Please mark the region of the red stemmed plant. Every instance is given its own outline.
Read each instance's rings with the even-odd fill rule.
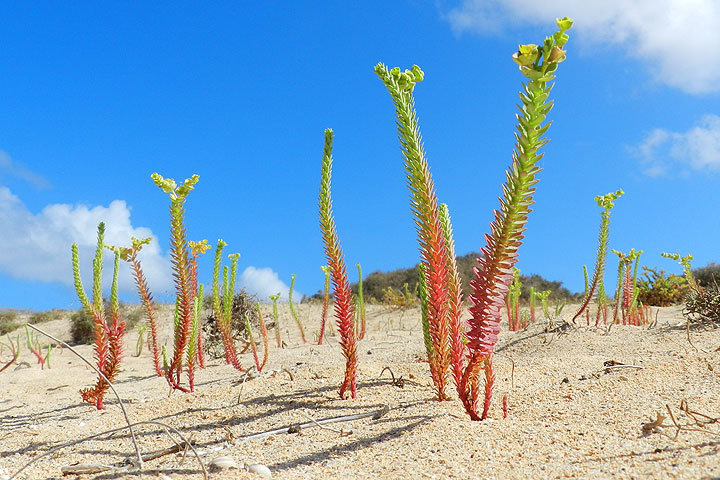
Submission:
[[[415,216],[422,259],[423,307],[427,309],[428,351],[431,374],[440,400],[446,399],[445,387],[448,370],[451,362],[459,395],[470,417],[475,420],[487,417],[494,381],[492,355],[499,331],[500,313],[513,273],[534,193],[538,168],[536,164],[543,156],[537,152],[548,140],[541,138],[550,125],[543,123],[552,106],[548,99],[557,65],[566,58],[563,48],[569,37],[564,33],[572,26],[572,20],[566,18],[557,20],[559,31],[545,40],[542,46],[523,44],[513,58],[529,81],[520,94],[521,103],[516,136],[517,142],[503,190],[504,197],[494,219],[471,284],[471,318],[464,338],[459,316],[461,298],[456,288],[459,279],[453,269],[451,230],[443,225],[432,180],[422,144],[412,94],[416,84],[425,76],[418,66],[404,72],[397,68],[389,69],[381,63],[376,66],[375,71],[390,93],[396,108],[396,122],[411,194],[411,207]],[[478,400],[483,388],[485,401],[482,414],[478,413]],[[467,364],[463,370],[464,339],[467,343]]]
[[[158,339],[156,315],[157,311],[155,303],[152,294],[149,289],[138,255],[143,246],[150,242],[152,238],[138,239],[133,237],[131,240],[132,247],[112,247],[112,249],[120,254],[121,259],[129,263],[136,285],[137,290],[149,321],[150,331],[150,341],[153,357],[154,366],[158,376],[164,376],[160,361],[160,349],[158,345]]]
[[[192,341],[196,297],[196,293],[193,288],[193,271],[190,248],[187,238],[184,222],[184,207],[187,196],[199,179],[199,175],[194,175],[178,186],[173,179],[166,179],[154,172],[151,177],[155,184],[170,196],[170,224],[171,242],[170,255],[174,281],[176,289],[176,299],[174,317],[174,349],[172,357],[165,369],[165,376],[170,386],[175,390],[186,392],[194,391],[192,382],[186,387],[181,382],[181,374],[186,369],[184,365],[188,346]],[[193,380],[193,371],[194,363],[188,362],[186,372],[189,380]]]
[[[405,164],[408,186],[411,192],[411,206],[415,219],[420,250],[425,292],[424,305],[426,309],[428,334],[433,348],[428,350],[430,371],[439,401],[449,399],[445,391],[451,360],[456,357],[452,354],[451,332],[457,332],[461,329],[450,326],[459,321],[460,303],[459,290],[450,293],[455,281],[451,265],[454,260],[449,253],[445,231],[438,204],[438,200],[421,139],[417,117],[414,107],[413,91],[416,83],[422,81],[424,74],[417,65],[403,72],[398,68],[389,69],[382,63],[375,66],[375,72],[389,91],[396,108],[397,128]]]
[[[98,409],[103,409],[103,398],[110,385],[105,379],[112,382],[118,374],[120,361],[122,356],[122,338],[125,332],[125,322],[120,319],[119,312],[118,289],[117,278],[119,263],[119,253],[115,251],[115,257],[112,283],[111,287],[110,310],[109,315],[105,312],[102,295],[102,274],[105,224],[101,222],[98,226],[98,236],[96,252],[93,262],[93,282],[92,303],[88,298],[83,287],[79,267],[79,256],[77,244],[72,244],[72,258],[74,281],[76,292],[83,307],[93,320],[94,330],[94,351],[98,369],[104,376],[99,376],[94,387],[81,390],[81,394],[84,401],[93,405]]]
[[[346,360],[345,377],[339,391],[340,398],[345,399],[348,389],[352,398],[356,398],[356,384],[357,352],[355,332],[355,319],[354,304],[343,254],[339,241],[332,212],[331,187],[333,133],[332,129],[326,129],[325,134],[321,174],[321,184],[319,198],[320,222],[327,260],[332,280],[335,303],[335,314],[340,335],[340,345]]]
[[[506,182],[503,186],[504,197],[500,199],[500,210],[495,211],[490,234],[486,234],[486,246],[481,249],[481,257],[477,258],[478,265],[474,270],[475,277],[471,282],[471,317],[467,334],[469,356],[459,389],[460,396],[467,412],[474,421],[487,418],[492,396],[495,376],[493,368],[492,356],[500,329],[501,309],[513,278],[513,268],[517,260],[519,246],[521,245],[537,182],[536,176],[540,170],[536,163],[544,156],[538,150],[549,141],[543,137],[550,125],[544,122],[553,105],[548,99],[557,65],[565,59],[565,52],[562,48],[569,37],[564,33],[572,26],[572,20],[566,18],[556,20],[560,31],[546,38],[542,46],[522,45],[513,57],[522,72],[529,80],[520,94],[522,104],[519,109],[515,149],[512,156],[512,164],[506,173]],[[484,383],[484,403],[481,414],[478,410],[478,401]]]
[[[319,336],[318,341],[318,345],[321,345],[323,342],[326,325],[327,314],[329,305],[329,291],[330,275],[329,268],[324,264],[321,268],[325,277],[324,288],[323,303],[321,317],[321,323]]]

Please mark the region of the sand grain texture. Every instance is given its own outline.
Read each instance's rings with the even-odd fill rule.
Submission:
[[[419,311],[390,312],[381,306],[368,306],[369,337],[359,343],[358,399],[342,401],[336,396],[345,365],[335,336],[327,336],[327,345],[303,344],[286,307],[280,306],[286,349],[274,348],[272,331],[269,362],[263,372],[240,373],[220,360],[211,360],[205,370],[197,370],[195,394],[171,393],[165,380],[154,375],[149,350],[134,358],[136,332],[128,333],[126,353],[116,385],[133,421],[156,420],[169,423],[194,441],[206,464],[217,456],[229,456],[240,465],[265,464],[276,479],[351,479],[384,478],[402,479],[651,478],[705,479],[720,478],[720,424],[706,426],[710,432],[682,431],[674,441],[675,428],[643,435],[642,427],[670,405],[682,423],[690,421],[677,408],[685,399],[693,410],[720,418],[720,335],[714,330],[694,330],[688,343],[679,307],[661,308],[656,327],[577,327],[554,331],[548,321],[541,321],[520,332],[502,331],[495,360],[497,380],[490,421],[470,422],[458,400],[435,402],[422,340]],[[24,463],[60,444],[124,425],[117,401],[108,394],[104,412],[80,402],[79,389],[93,384],[96,375],[69,351],[54,351],[51,369],[41,370],[25,347],[19,364],[0,374],[0,476],[14,474]],[[126,432],[91,440],[53,453],[17,476],[24,479],[62,478],[62,466],[96,463],[119,467],[134,454]],[[202,479],[198,464],[191,455],[170,454],[145,463],[144,471],[107,472],[78,478],[119,479]],[[244,441],[243,437],[322,419],[378,411],[387,406],[390,410],[378,419],[367,418]],[[137,427],[140,447],[145,455],[174,445],[159,427]],[[302,305],[297,310],[308,332],[316,331],[320,322],[320,306]],[[242,468],[211,472],[212,479],[263,478]],[[57,320],[39,326],[69,341],[68,320]],[[161,318],[165,325],[161,337],[170,344],[170,310],[165,307]],[[378,376],[386,365],[405,382],[403,387],[393,384],[388,373]],[[609,360],[644,367],[603,370]],[[509,417],[502,419],[502,395],[508,395]],[[240,355],[243,366],[252,366],[251,353]],[[92,346],[79,346],[79,350],[91,359]],[[563,317],[569,319],[571,307],[566,307]]]

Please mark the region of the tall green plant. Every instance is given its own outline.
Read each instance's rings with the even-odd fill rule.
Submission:
[[[291,281],[289,289],[288,298],[288,302],[291,314],[297,325],[299,329],[303,343],[307,342],[303,326],[299,319],[293,304],[292,295],[294,290],[294,286],[296,275],[292,273],[291,277]]]
[[[693,255],[689,254],[683,257],[681,257],[679,253],[674,253],[662,252],[661,255],[662,257],[678,261],[678,263],[682,266],[683,270],[683,275],[688,285],[691,290],[698,290],[699,286],[692,273],[692,269],[691,262],[693,259]]]
[[[612,252],[618,256],[618,277],[615,295],[615,306],[613,318],[613,323],[618,321],[618,311],[622,312],[622,323],[625,324],[637,325],[641,324],[637,301],[638,294],[637,281],[637,267],[643,250],[636,251],[633,247],[628,254],[613,249]]]
[[[520,316],[520,299],[522,288],[522,283],[520,277],[520,270],[516,268],[513,268],[513,278],[506,296],[506,305],[508,309],[509,330],[514,331],[520,330],[523,326]]]
[[[553,105],[548,99],[558,64],[565,60],[564,46],[569,38],[565,32],[572,27],[572,21],[567,17],[556,21],[559,31],[544,40],[543,45],[521,45],[513,57],[521,72],[529,80],[520,94],[521,103],[516,135],[516,143],[512,158],[512,165],[506,172],[507,180],[503,187],[504,196],[491,224],[491,233],[486,236],[487,244],[481,251],[471,288],[470,328],[467,333],[469,354],[469,361],[463,375],[460,389],[461,399],[471,419],[476,420],[487,418],[492,396],[495,375],[492,362],[492,356],[500,328],[501,309],[512,278],[512,270],[517,260],[517,251],[524,236],[525,225],[533,200],[539,169],[537,162],[544,156],[538,150],[549,141],[543,137],[550,125],[544,122]],[[482,414],[478,410],[478,400],[484,382],[484,403]]]
[[[448,320],[451,344],[451,366],[453,379],[456,387],[460,386],[463,370],[463,364],[466,351],[465,346],[465,326],[461,319],[463,308],[463,301],[462,282],[458,271],[452,225],[448,205],[443,203],[439,208],[441,222],[443,229],[443,236],[446,248],[446,261],[448,272]]]
[[[321,269],[324,275],[324,285],[323,304],[321,318],[321,322],[320,331],[318,339],[318,345],[321,345],[323,341],[325,332],[327,315],[329,304],[329,293],[330,273],[329,269],[326,265],[322,265]]]
[[[188,242],[190,250],[191,293],[193,296],[193,309],[190,336],[188,340],[187,357],[187,365],[189,385],[191,392],[194,388],[194,372],[195,362],[198,362],[201,368],[205,368],[203,352],[203,342],[201,326],[201,311],[204,294],[204,286],[198,283],[198,267],[197,260],[199,256],[207,252],[211,248],[206,239],[201,241],[192,241]]]
[[[171,240],[170,251],[171,263],[176,291],[176,298],[174,316],[174,348],[172,357],[169,362],[165,376],[171,388],[185,392],[189,392],[193,390],[192,386],[185,387],[181,382],[181,376],[184,369],[190,379],[193,374],[191,370],[193,365],[184,366],[184,360],[189,340],[191,336],[196,292],[193,291],[193,277],[190,248],[188,242],[184,223],[185,203],[188,195],[194,188],[199,179],[199,175],[194,175],[178,186],[173,179],[166,179],[157,173],[153,173],[151,177],[155,184],[170,196],[170,234]]]
[[[140,262],[138,255],[143,246],[150,243],[151,238],[139,239],[131,237],[131,247],[110,247],[115,251],[119,253],[121,259],[129,263],[131,270],[142,305],[148,318],[150,330],[150,343],[152,351],[155,370],[158,376],[163,376],[164,372],[160,364],[160,350],[158,344],[158,334],[157,330],[156,307]]]
[[[236,253],[228,255],[231,261],[230,269],[226,266],[222,268],[222,253],[227,244],[222,239],[218,239],[214,258],[212,292],[213,315],[216,320],[218,329],[223,343],[226,363],[231,365],[238,370],[242,371],[244,370],[239,361],[232,333],[232,310],[234,298],[235,284],[237,276],[237,265],[240,255]],[[219,281],[219,277],[222,270],[223,283],[221,287]]]
[[[423,334],[423,338],[428,360],[429,362],[433,352],[433,343],[430,334],[430,330],[428,318],[428,295],[427,290],[425,269],[422,263],[418,265],[418,285],[417,283],[418,296],[420,300],[421,316],[421,322]]]
[[[611,218],[611,211],[614,206],[614,201],[621,197],[624,193],[621,189],[615,192],[611,192],[605,195],[596,196],[595,200],[599,207],[603,209],[601,213],[601,222],[598,240],[598,246],[595,267],[590,286],[580,307],[572,319],[573,324],[577,318],[585,311],[593,297],[596,290],[598,291],[597,307],[599,319],[600,310],[605,308],[607,304],[607,300],[604,290],[604,274],[608,247],[610,216]]]
[[[282,344],[281,339],[280,326],[277,307],[277,301],[281,294],[277,292],[277,294],[268,296],[272,302],[273,308],[273,318],[275,326],[275,334],[276,338],[277,348],[281,348]]]
[[[451,331],[448,315],[450,304],[450,275],[445,233],[440,214],[438,200],[423,146],[414,105],[413,91],[417,83],[423,80],[425,74],[416,64],[409,70],[402,71],[397,67],[390,69],[380,62],[375,68],[375,72],[388,90],[395,106],[397,133],[400,141],[411,199],[411,209],[414,215],[421,255],[421,261],[426,278],[427,298],[427,320],[429,333],[433,344],[432,355],[429,359],[430,371],[439,401],[449,399],[445,391],[452,358],[450,337]]]
[[[355,330],[355,314],[351,288],[348,279],[345,261],[338,237],[332,210],[331,189],[332,159],[333,131],[326,128],[324,139],[321,173],[321,181],[319,197],[319,208],[320,224],[327,258],[332,280],[335,302],[335,314],[340,335],[340,345],[346,361],[345,377],[339,391],[340,398],[344,399],[348,389],[352,398],[356,397],[357,352]]]
[[[77,295],[84,309],[93,318],[94,332],[94,353],[98,369],[105,377],[99,375],[94,387],[81,390],[83,401],[92,404],[98,409],[103,409],[103,398],[110,385],[105,379],[112,382],[118,374],[123,348],[122,341],[125,331],[125,322],[120,319],[119,312],[118,289],[117,277],[119,265],[119,252],[115,252],[113,275],[111,286],[110,309],[109,315],[105,312],[102,295],[102,275],[105,225],[101,222],[98,226],[96,252],[93,261],[93,279],[92,302],[86,294],[82,282],[79,265],[79,256],[77,244],[72,244],[72,259],[74,282]]]

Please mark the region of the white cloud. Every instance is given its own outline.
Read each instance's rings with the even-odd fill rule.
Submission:
[[[142,227],[136,228],[131,225],[129,208],[124,201],[115,200],[108,207],[98,206],[91,208],[82,205],[52,204],[36,214],[29,211],[21,200],[6,187],[0,187],[0,271],[18,279],[47,282],[58,282],[72,286],[71,247],[72,243],[78,244],[82,277],[88,291],[92,276],[91,263],[96,247],[98,222],[104,221],[106,225],[105,244],[129,246],[131,237],[143,238],[154,236],[150,230]],[[156,239],[145,246],[139,256],[149,283],[154,292],[161,294],[173,288],[168,259],[162,255]],[[119,277],[119,285],[122,291],[131,292],[135,288],[127,264],[123,262]],[[108,251],[105,256],[105,277],[106,289],[110,280],[112,269],[112,254]]]
[[[289,293],[289,288],[284,282],[280,280],[278,274],[269,268],[258,268],[251,266],[246,268],[238,278],[238,284],[250,294],[257,296],[258,300],[263,302],[268,301],[268,297],[271,295],[281,294],[280,301],[287,301]],[[299,302],[303,298],[303,294],[294,289],[293,294],[293,303]]]
[[[720,117],[709,114],[703,117],[697,125],[684,132],[673,132],[662,129],[656,129],[649,133],[641,144],[632,149],[635,154],[641,158],[645,174],[653,177],[667,174],[672,167],[689,167],[694,170],[720,172]]]
[[[71,254],[71,244],[78,243],[81,271],[86,291],[90,296],[92,277],[92,264],[97,242],[97,225],[102,221],[106,224],[105,243],[111,245],[130,246],[131,237],[142,238],[152,237],[153,241],[143,247],[139,255],[140,260],[151,290],[156,300],[173,301],[174,289],[169,258],[161,251],[157,239],[149,228],[132,226],[130,209],[124,201],[116,200],[106,207],[102,206],[89,207],[82,205],[54,204],[46,206],[40,213],[31,213],[22,201],[6,187],[0,186],[0,271],[12,277],[23,280],[73,285]],[[281,300],[287,301],[289,288],[271,268],[257,268],[250,266],[239,276],[238,285],[262,301],[267,301],[269,296],[281,292]],[[128,264],[121,261],[119,275],[119,288],[123,292],[135,295],[136,289]],[[113,267],[113,254],[106,250],[104,258],[104,293],[108,293]],[[294,297],[299,301],[304,295],[295,290]]]
[[[36,188],[41,190],[45,189],[49,189],[51,185],[48,180],[41,176],[36,174],[20,163],[13,161],[9,155],[4,151],[0,150],[0,174],[3,174],[19,178],[26,181],[31,184]]]
[[[548,0],[541,2],[529,0],[462,0],[461,5],[447,13],[446,17],[456,32],[470,31],[493,34],[504,30],[509,25],[525,24],[532,25],[553,25],[556,17],[569,16],[575,20],[574,31],[582,41],[592,46],[607,44],[619,45],[630,56],[645,61],[656,81],[678,88],[689,93],[720,92],[720,2],[712,0]]]

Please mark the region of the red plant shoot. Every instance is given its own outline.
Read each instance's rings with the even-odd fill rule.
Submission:
[[[340,398],[345,399],[348,390],[352,398],[356,398],[357,348],[356,348],[354,304],[343,254],[337,235],[332,209],[331,191],[332,155],[333,133],[332,129],[326,129],[322,161],[320,193],[319,197],[320,225],[333,286],[335,305],[335,314],[340,335],[340,345],[346,360],[345,377],[339,391]]]
[[[571,27],[572,21],[565,18],[556,20],[560,31],[547,38],[541,47],[534,45],[521,45],[518,52],[512,56],[522,72],[530,81],[524,86],[520,96],[522,104],[519,108],[516,143],[511,166],[506,172],[506,182],[503,186],[504,197],[500,199],[500,210],[495,211],[490,234],[485,235],[486,243],[474,271],[475,277],[471,282],[471,314],[470,327],[467,333],[469,360],[458,390],[466,410],[473,421],[487,418],[491,401],[495,375],[492,362],[492,356],[500,329],[501,309],[513,278],[513,270],[524,235],[525,227],[533,200],[539,169],[536,164],[543,157],[539,150],[548,141],[542,137],[550,126],[542,123],[553,106],[548,97],[558,63],[565,59],[565,53],[562,49],[568,38],[564,32]],[[484,405],[481,415],[478,411],[481,375],[484,377]]]
[[[92,316],[94,328],[94,349],[98,370],[102,372],[105,377],[99,376],[94,387],[81,390],[83,401],[92,404],[98,409],[103,409],[103,398],[109,386],[105,378],[112,382],[118,374],[120,361],[122,356],[122,338],[125,332],[125,322],[120,319],[119,314],[118,288],[117,279],[120,255],[116,250],[114,265],[110,304],[110,314],[107,320],[104,308],[101,288],[105,224],[101,222],[98,226],[98,238],[95,257],[93,261],[93,297],[91,303],[85,292],[80,275],[79,264],[79,256],[77,244],[72,244],[72,255],[73,271],[75,288],[81,303],[88,314]]]

